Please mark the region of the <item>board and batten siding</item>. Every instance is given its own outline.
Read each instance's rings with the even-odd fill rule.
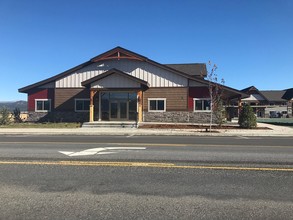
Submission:
[[[123,76],[117,74],[113,74],[100,80],[91,84],[91,88],[140,88],[140,83],[134,81]]]
[[[113,68],[117,69],[149,83],[150,87],[188,87],[188,79],[184,77],[174,73],[158,67],[146,62],[131,60],[122,59],[120,60],[107,60],[101,61],[94,63],[75,72],[74,72],[67,76],[56,81],[56,88],[82,88],[81,83],[82,82],[89,79],[101,74]]]
[[[171,87],[167,88],[150,88],[144,92],[143,93],[143,111],[148,111],[148,99],[151,98],[166,98],[166,111],[187,111],[187,107],[188,101],[187,103],[188,95],[188,88],[184,87],[181,88],[177,87],[178,88]]]
[[[90,96],[90,94],[89,89],[78,88],[70,89],[57,89],[59,88],[55,89],[55,110],[62,111],[74,111],[75,109],[75,99],[78,98],[89,98]]]

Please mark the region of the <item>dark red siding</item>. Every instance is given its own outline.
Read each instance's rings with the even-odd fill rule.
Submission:
[[[193,98],[209,98],[210,96],[209,97],[209,92],[208,87],[190,87],[189,89],[188,106],[189,111],[193,111]]]
[[[54,89],[32,89],[28,94],[28,111],[35,111],[35,99],[51,99],[51,110],[53,110],[54,102]]]

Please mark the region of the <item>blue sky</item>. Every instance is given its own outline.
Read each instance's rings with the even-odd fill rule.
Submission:
[[[293,87],[293,0],[287,0],[143,0],[81,0],[0,0],[0,74],[1,78],[0,95],[0,101],[21,100],[27,100],[26,94],[19,94],[17,89],[60,73],[86,61],[95,56],[117,46],[121,46],[145,56],[160,63],[206,63],[210,60],[218,66],[217,74],[224,79],[226,85],[237,89],[241,89],[253,85],[262,90],[280,90]]]

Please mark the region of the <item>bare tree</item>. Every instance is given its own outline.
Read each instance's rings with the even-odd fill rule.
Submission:
[[[211,131],[213,120],[213,115],[215,115],[215,118],[218,125],[221,126],[223,122],[223,102],[222,98],[223,92],[223,87],[225,82],[223,78],[219,84],[217,73],[216,75],[217,66],[216,64],[212,64],[210,60],[208,63],[207,79],[209,83],[208,85],[210,100],[210,107],[211,111],[210,116],[210,133]]]

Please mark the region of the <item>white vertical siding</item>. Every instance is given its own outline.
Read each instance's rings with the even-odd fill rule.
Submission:
[[[121,76],[117,74],[113,74],[109,76],[91,84],[91,87],[94,88],[138,88],[140,87],[140,83],[134,81],[125,77]]]
[[[188,80],[184,77],[160,68],[156,66],[152,65],[148,63],[134,60],[108,60],[104,61],[101,61],[81,69],[63,78],[56,81],[56,88],[78,88],[82,87],[80,83],[93,77],[101,74],[113,68],[118,69],[135,77],[145,81],[149,83],[150,87],[186,87],[188,84]]]

